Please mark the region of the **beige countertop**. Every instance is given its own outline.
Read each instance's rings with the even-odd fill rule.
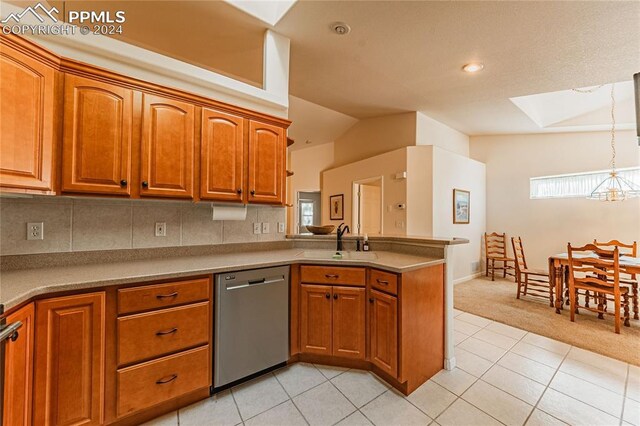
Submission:
[[[123,284],[219,273],[235,270],[250,269],[296,263],[341,265],[346,266],[370,266],[394,272],[401,273],[437,264],[444,263],[444,259],[431,258],[385,251],[375,251],[377,259],[367,260],[340,259],[340,260],[309,258],[304,257],[304,250],[300,248],[225,254],[160,258],[122,262],[14,270],[2,272],[0,276],[0,302],[8,310],[33,297],[45,294],[73,290],[77,290]]]

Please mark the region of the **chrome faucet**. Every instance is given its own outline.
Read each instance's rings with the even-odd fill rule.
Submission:
[[[345,223],[341,223],[338,227],[336,232],[337,236],[337,252],[339,252],[343,250],[343,244],[342,237],[345,232],[349,233],[350,231],[349,226],[344,224]]]

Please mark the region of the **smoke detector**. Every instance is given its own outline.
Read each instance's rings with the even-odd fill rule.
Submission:
[[[343,36],[348,34],[351,30],[350,26],[343,22],[335,22],[331,24],[331,28],[335,34]]]

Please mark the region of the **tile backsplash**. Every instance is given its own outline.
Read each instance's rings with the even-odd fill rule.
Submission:
[[[31,198],[0,198],[0,255],[124,249],[159,247],[169,247],[284,240],[286,234],[277,232],[277,222],[285,222],[286,214],[285,208],[249,206],[245,221],[213,221],[210,203],[193,203],[181,201],[157,201],[56,197],[35,197]],[[44,222],[44,240],[26,240],[26,225],[30,222]],[[269,222],[269,234],[253,234],[254,222]],[[155,222],[166,222],[166,237],[155,237]]]

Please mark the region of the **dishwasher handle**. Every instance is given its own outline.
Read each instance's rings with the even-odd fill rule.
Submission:
[[[234,290],[247,287],[254,286],[272,284],[281,282],[285,281],[285,276],[276,276],[278,277],[256,279],[243,281],[226,286],[226,290]]]

